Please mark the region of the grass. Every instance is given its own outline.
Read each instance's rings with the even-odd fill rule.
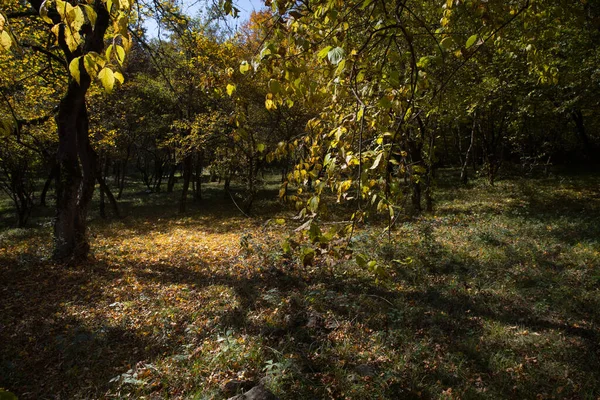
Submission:
[[[94,210],[90,230],[95,257],[87,263],[66,268],[48,261],[51,250],[50,212],[35,214],[30,229],[0,231],[0,385],[23,399],[60,398],[169,398],[220,399],[230,397],[221,387],[232,379],[251,384],[262,381],[282,399],[455,399],[539,398],[596,399],[600,392],[600,178],[582,175],[544,179],[504,180],[492,188],[479,181],[465,187],[439,184],[435,213],[399,221],[389,240],[378,227],[361,227],[353,239],[354,250],[376,261],[385,272],[385,278],[357,265],[351,256],[332,261],[322,254],[310,267],[282,254],[280,243],[298,224],[265,193],[252,220],[244,217],[209,184],[206,198],[183,216],[176,215],[176,194],[149,194],[133,190],[125,194],[125,220],[100,220]],[[280,218],[286,219],[283,225],[271,222]]]

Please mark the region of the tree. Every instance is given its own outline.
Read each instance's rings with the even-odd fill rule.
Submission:
[[[86,231],[87,210],[93,194],[96,178],[96,154],[90,144],[88,133],[88,114],[86,104],[86,94],[93,80],[99,80],[107,91],[112,90],[116,81],[123,81],[123,76],[118,70],[122,64],[129,45],[128,16],[131,4],[128,0],[116,2],[101,0],[90,2],[67,2],[60,0],[30,0],[25,8],[20,2],[12,1],[9,5],[9,12],[0,17],[0,28],[3,48],[18,48],[23,40],[30,41],[26,45],[60,61],[70,71],[68,86],[59,104],[56,118],[58,134],[58,149],[56,154],[58,170],[56,182],[57,192],[57,214],[54,229],[55,246],[54,257],[58,260],[80,259],[88,256],[89,248]],[[104,51],[106,37],[112,37],[112,44]],[[21,21],[11,23],[24,18],[33,19],[34,23],[30,25]],[[44,40],[49,33],[55,37],[52,41]]]

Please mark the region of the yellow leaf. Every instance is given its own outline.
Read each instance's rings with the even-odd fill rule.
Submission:
[[[122,47],[117,45],[116,47],[115,45],[116,51],[116,57],[118,62],[122,65],[125,59],[125,49]]]
[[[9,50],[13,43],[11,35],[6,31],[5,30],[0,33],[0,44],[4,50]]]
[[[94,26],[97,18],[97,14],[95,11],[92,6],[85,4],[81,6],[85,12],[86,15],[90,23],[90,25]]]
[[[113,89],[115,81],[115,77],[113,72],[111,69],[107,68],[103,68],[98,75],[98,78],[101,82],[105,90],[110,93]]]
[[[236,86],[232,84],[228,84],[226,89],[229,96],[232,96],[233,92],[236,90]]]
[[[80,40],[79,39],[81,38],[78,32],[71,29],[64,29],[64,31],[65,41],[70,51],[74,52],[78,47],[79,45]]]
[[[360,122],[362,120],[364,113],[365,109],[364,106],[361,106],[361,107],[357,114],[356,118],[357,122]]]
[[[53,23],[52,19],[48,16],[48,1],[44,1],[41,6],[39,12],[42,19],[44,21],[51,24],[52,23]]]
[[[78,7],[73,7],[69,12],[67,16],[67,22],[69,22],[71,29],[76,32],[79,32],[85,23],[85,16],[82,8]]]
[[[80,84],[80,71],[79,67],[80,57],[77,57],[70,62],[69,66],[69,70],[71,74],[71,76],[75,79],[78,84]]]
[[[87,72],[91,77],[95,76],[99,68],[96,61],[96,57],[93,56],[93,54],[89,53],[84,56],[84,67]]]
[[[124,82],[124,77],[121,72],[116,71],[118,72],[114,72],[114,76],[117,81],[119,81],[120,84],[123,84]]]
[[[106,59],[110,61],[110,59],[114,46],[112,44],[108,46],[105,52],[106,58]]]
[[[275,103],[272,99],[266,99],[265,104],[265,108],[266,106],[267,110],[273,110],[277,108],[277,107]]]
[[[56,8],[62,20],[66,20],[68,16],[72,11],[74,7],[69,3],[65,1],[61,0],[55,0]]]
[[[246,61],[242,61],[242,62],[240,65],[239,69],[242,74],[244,74],[250,70],[251,68],[250,64]]]

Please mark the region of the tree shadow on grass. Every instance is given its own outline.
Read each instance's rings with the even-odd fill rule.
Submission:
[[[108,320],[85,318],[87,314],[105,306],[103,287],[121,276],[120,272],[104,264],[94,262],[72,267],[61,266],[39,260],[24,266],[11,257],[4,257],[0,262],[0,280],[2,284],[0,291],[0,303],[2,307],[0,320],[0,386],[12,391],[23,399],[65,398],[81,397],[92,398],[102,398],[110,380],[141,359],[151,358],[166,349],[149,338],[137,334],[126,326],[119,326]]]

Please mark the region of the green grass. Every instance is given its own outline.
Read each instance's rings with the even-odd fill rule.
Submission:
[[[126,219],[103,221],[92,211],[91,231],[95,258],[86,264],[67,268],[48,262],[51,246],[50,216],[37,215],[30,230],[6,229],[0,233],[0,385],[23,398],[175,398],[218,399],[229,397],[220,388],[229,379],[264,383],[282,399],[419,399],[483,399],[516,398],[597,399],[600,391],[600,177],[583,175],[542,179],[506,179],[492,188],[477,180],[467,187],[454,186],[442,176],[436,195],[435,213],[398,221],[389,240],[380,227],[361,226],[353,238],[354,249],[385,269],[385,279],[357,266],[351,256],[334,261],[319,255],[314,266],[305,267],[281,254],[280,242],[299,224],[264,193],[251,220],[243,217],[215,186],[208,185],[205,200],[191,206],[188,215],[177,216],[177,193],[144,194],[138,187],[124,194]],[[286,218],[285,226],[265,222],[275,218]]]

